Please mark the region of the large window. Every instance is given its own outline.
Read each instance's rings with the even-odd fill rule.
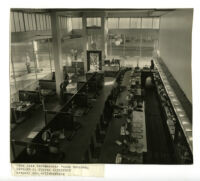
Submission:
[[[10,93],[17,93],[18,90],[34,90],[36,87],[36,73],[34,57],[33,53],[32,44],[31,42],[26,42],[28,43],[13,43],[11,49],[11,54],[12,59],[11,59],[13,67],[13,78],[15,79],[14,83],[16,88],[15,92],[10,91],[12,92]]]
[[[133,29],[140,29],[141,27],[141,18],[130,18],[130,28]]]
[[[119,19],[117,18],[108,18],[108,29],[118,29],[119,27]]]
[[[49,75],[52,71],[52,65],[53,63],[51,59],[52,59],[50,48],[49,46],[50,42],[48,42],[48,39],[44,39],[46,40],[38,40],[33,42],[34,52],[35,60],[37,71],[37,78],[40,79],[44,77]]]
[[[11,12],[10,14],[10,18],[11,32],[22,32],[26,31],[43,30],[50,30],[51,28],[50,16],[46,14],[35,14],[31,13],[15,12]]]
[[[161,19],[157,18],[153,18],[153,29],[159,29],[159,25],[160,21],[159,20]]]
[[[159,29],[159,18],[108,18],[108,29],[141,29],[139,28],[146,29]]]
[[[101,27],[101,18],[99,17],[95,18],[87,18],[87,27]]]
[[[145,29],[152,29],[153,25],[153,19],[151,18],[142,18],[142,28]]]
[[[50,44],[51,47],[51,41],[48,45],[48,40],[39,40],[30,42],[12,43],[11,46],[11,52],[10,73],[10,83],[11,97],[11,101],[14,101],[18,99],[18,91],[21,90],[35,90],[38,86],[38,80],[41,79],[51,79],[51,72],[54,71],[53,62],[51,56],[51,48],[49,48],[49,44]]]
[[[78,29],[82,28],[82,20],[81,23],[81,27],[80,25],[80,21],[78,20],[82,18],[75,18],[67,17],[59,16],[59,19],[60,29],[65,30],[63,31],[67,30],[67,32],[71,32],[73,28],[74,29]]]
[[[17,101],[18,99],[18,98],[16,95],[15,97],[16,91],[15,77],[14,72],[14,66],[13,61],[11,56],[10,63],[10,67],[9,65],[10,71],[10,90],[11,98],[11,102]]]
[[[129,29],[130,27],[130,18],[119,18],[119,29]]]
[[[17,32],[21,31],[20,23],[19,18],[19,13],[18,12],[14,12],[13,14],[13,18],[15,27],[15,31]]]
[[[72,28],[75,29],[82,29],[82,18],[72,18]]]

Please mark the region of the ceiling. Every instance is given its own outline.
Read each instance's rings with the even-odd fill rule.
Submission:
[[[27,13],[45,13],[56,12],[60,15],[62,16],[79,17],[85,16],[88,17],[95,17],[99,16],[110,17],[159,17],[163,15],[172,11],[177,10],[175,9],[11,9],[11,11],[19,11]]]

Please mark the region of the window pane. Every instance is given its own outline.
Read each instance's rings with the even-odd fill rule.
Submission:
[[[11,97],[16,96],[18,97],[18,91],[21,90],[35,90],[38,86],[38,79],[50,79],[52,78],[50,66],[48,47],[48,44],[46,40],[42,41],[44,40],[34,43],[34,47],[32,42],[14,43],[12,43],[11,48],[11,55],[13,63],[14,64],[10,64],[10,72],[11,80],[10,78],[11,92]],[[14,66],[15,80],[14,77],[13,71],[12,69]],[[14,88],[15,84],[16,85],[16,89]],[[14,79],[15,81],[16,79],[16,84],[15,83]]]
[[[131,18],[120,18],[119,21],[119,28],[122,29],[129,29],[130,19]]]
[[[21,31],[25,31],[24,28],[23,14],[21,13],[17,14],[19,15],[20,29]]]
[[[53,78],[51,76],[51,68],[50,63],[49,50],[48,41],[46,40],[41,40],[37,41],[34,41],[34,49],[36,60],[38,72],[37,73],[38,79],[44,78],[42,79],[49,79]]]
[[[87,18],[87,27],[91,27],[93,26],[96,27],[94,26],[99,27],[101,26],[101,18]]]
[[[60,25],[61,30],[62,28],[62,17],[60,17],[59,19]]]
[[[51,29],[51,18],[52,17],[48,16],[49,22],[49,27],[50,25],[49,29]]]
[[[29,26],[29,30],[32,31],[33,29],[32,16],[31,14],[28,14],[28,20]]]
[[[64,30],[65,27],[65,17],[62,17],[62,26]]]
[[[9,67],[10,69],[10,94],[11,100],[10,98],[11,102],[14,102],[18,100],[17,95],[16,93],[15,95],[16,91],[15,80],[13,69],[13,64],[11,59]]]
[[[11,32],[15,32],[14,20],[13,17],[13,12],[10,12],[10,20]]]
[[[35,14],[32,14],[32,20],[33,26],[33,30],[36,30],[36,23],[35,18]]]
[[[65,17],[62,17],[62,28],[65,29]]]
[[[108,18],[108,29],[118,29],[118,18]]]
[[[142,28],[152,29],[152,18],[142,18]]]
[[[13,63],[15,75],[16,85],[16,91],[11,93],[13,94],[20,90],[35,90],[38,84],[37,84],[35,72],[35,66],[33,53],[32,44],[31,42],[24,42],[22,43],[12,43],[11,48],[11,55]]]
[[[14,20],[16,31],[17,32],[21,31],[20,30],[20,27],[18,15],[18,12],[14,12]]]
[[[65,25],[66,30],[67,28],[67,18],[66,16],[64,21]]]
[[[40,17],[39,16],[41,15],[37,14],[36,13],[36,18],[37,30],[41,30]]]
[[[61,20],[62,29],[64,29],[64,17],[62,17]]]
[[[45,15],[47,27],[47,30],[49,30],[49,22],[48,15]]]
[[[48,26],[48,30],[52,29],[51,28],[51,22],[49,14],[47,17]]]
[[[52,72],[55,72],[54,59],[53,60],[54,56],[53,58],[53,53],[52,49],[53,51],[52,39],[48,39],[47,42],[48,44],[49,56],[50,70],[51,68]]]
[[[97,22],[96,26],[97,24],[97,26],[101,26],[101,18],[96,18]]]
[[[43,15],[44,28],[46,30],[47,30],[47,26],[46,17],[45,16],[47,15]]]
[[[137,28],[135,29],[140,29],[141,27],[140,28],[141,24],[141,18],[131,18],[130,24],[130,28],[134,29]]]
[[[41,30],[44,30],[44,26],[43,19],[42,15],[39,15],[40,18]]]
[[[62,24],[61,23],[61,17],[59,15],[58,20],[60,29],[61,27]]]
[[[42,16],[43,24],[43,30],[46,30],[46,26],[45,15],[40,15]]]
[[[38,13],[36,17],[37,17],[37,24],[38,30],[42,30],[40,19],[40,15]]]
[[[72,18],[72,25],[73,29],[82,29],[82,18]]]
[[[29,31],[29,28],[28,17],[27,13],[24,13],[24,18],[26,31]]]
[[[157,18],[153,18],[153,29],[159,29],[159,20],[161,19]]]
[[[72,31],[72,18],[67,18],[67,31],[70,32]]]

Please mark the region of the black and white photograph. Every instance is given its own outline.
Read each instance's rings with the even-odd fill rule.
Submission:
[[[191,68],[193,8],[153,8],[127,9],[111,8],[103,9],[91,8],[85,9],[71,8],[10,8],[10,55],[9,70],[10,92],[10,163],[52,163],[65,164],[69,163],[78,164],[126,164],[189,165],[193,164],[192,95],[192,77]]]

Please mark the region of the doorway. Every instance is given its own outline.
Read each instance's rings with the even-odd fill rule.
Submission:
[[[102,70],[102,52],[100,51],[87,51],[87,71],[91,70],[93,71]]]

